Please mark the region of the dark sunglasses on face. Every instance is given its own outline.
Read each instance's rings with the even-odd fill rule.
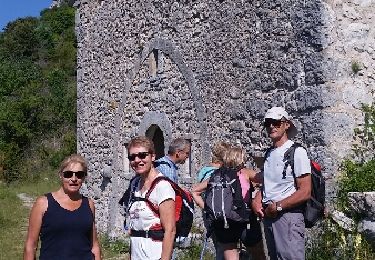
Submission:
[[[78,172],[70,171],[65,171],[62,173],[64,178],[71,178],[73,177],[73,173],[78,179],[81,179],[85,177],[86,176],[86,172],[82,171],[76,171]]]
[[[281,120],[270,119],[266,119],[263,125],[265,126],[263,127],[271,127],[271,125],[275,127],[280,127],[283,122],[287,122],[285,120],[279,119]]]
[[[134,161],[136,158],[137,157],[142,160],[143,159],[144,159],[151,153],[147,152],[141,152],[137,153],[128,155],[128,159],[131,161]]]

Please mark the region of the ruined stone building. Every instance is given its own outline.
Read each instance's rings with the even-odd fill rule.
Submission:
[[[128,141],[136,135],[147,135],[156,142],[158,156],[164,155],[171,139],[181,137],[192,140],[191,159],[179,170],[183,186],[194,182],[196,171],[210,160],[210,148],[215,141],[223,140],[243,146],[249,155],[259,159],[269,144],[261,124],[266,110],[274,105],[283,106],[294,117],[299,133],[296,139],[307,147],[309,155],[324,166],[324,174],[329,178],[327,196],[334,197],[334,183],[340,162],[350,154],[353,143],[353,130],[363,124],[362,103],[370,104],[374,98],[375,28],[374,24],[375,2],[370,0],[338,1],[307,0],[207,0],[203,1],[185,0],[126,0],[80,0],[75,3],[77,7],[76,28],[78,43],[78,151],[88,159],[90,176],[86,186],[88,195],[96,200],[99,230],[113,233],[121,229],[121,217],[117,203],[131,176],[126,149]]]

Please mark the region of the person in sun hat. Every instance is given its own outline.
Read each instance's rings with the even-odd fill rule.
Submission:
[[[286,132],[288,139],[292,139],[296,136],[298,131],[297,130],[292,120],[292,117],[287,114],[286,110],[282,107],[273,107],[267,111],[264,118],[264,123],[267,121],[267,122],[271,122],[274,120],[279,120],[280,122],[285,121],[290,125],[287,129],[286,127]],[[264,124],[266,128],[268,124]]]
[[[266,151],[262,173],[263,173],[263,186],[262,191],[257,193],[252,203],[252,207],[254,211],[263,221],[268,254],[271,260],[290,259],[305,259],[305,227],[303,213],[303,209],[304,203],[311,197],[311,168],[309,159],[306,150],[302,147],[297,147],[295,151],[294,160],[294,173],[296,178],[294,178],[291,165],[285,159],[285,154],[294,143],[291,139],[296,136],[297,130],[290,116],[283,107],[273,107],[266,112],[263,123],[268,135],[272,142],[272,146]]]

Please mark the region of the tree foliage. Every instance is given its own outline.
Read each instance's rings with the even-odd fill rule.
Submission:
[[[8,182],[21,177],[22,166],[24,162],[31,159],[35,160],[35,155],[29,153],[37,151],[38,161],[49,162],[52,166],[56,166],[56,160],[75,151],[76,97],[76,41],[74,31],[74,22],[75,10],[67,5],[57,8],[43,10],[40,18],[26,17],[9,23],[0,35],[0,176]],[[52,144],[45,139],[59,140]]]
[[[355,146],[353,150],[355,154],[355,160],[347,160],[342,163],[343,174],[339,180],[338,203],[339,207],[345,211],[348,207],[348,198],[347,196],[348,192],[366,192],[375,190],[375,162],[374,151],[375,145],[374,141],[375,123],[375,106],[374,105],[364,105],[362,109],[364,113],[365,122],[364,123],[363,129],[359,130],[360,129],[355,130],[355,138],[360,140],[360,145]]]

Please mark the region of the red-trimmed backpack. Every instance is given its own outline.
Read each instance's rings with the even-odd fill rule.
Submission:
[[[191,194],[166,177],[162,176],[155,178],[151,184],[150,188],[147,192],[144,198],[134,196],[135,190],[140,180],[140,176],[136,176],[131,179],[128,189],[125,192],[119,202],[124,208],[127,215],[132,204],[136,201],[145,201],[153,212],[159,217],[159,212],[155,205],[148,199],[151,193],[155,187],[158,182],[162,180],[168,181],[171,185],[175,192],[175,209],[176,231],[176,237],[188,237],[189,234],[192,227],[194,211],[194,203]],[[152,230],[155,231],[163,231],[161,230]]]
[[[325,180],[323,176],[321,170],[321,166],[316,162],[310,159],[311,169],[311,198],[307,201],[304,209],[304,213],[305,227],[310,228],[314,226],[318,220],[324,217],[325,201]],[[297,187],[296,178],[294,170],[294,156],[296,148],[300,147],[304,148],[299,143],[295,143],[284,153],[284,158],[286,161],[283,174],[284,176],[287,166],[289,165],[291,166],[293,177],[294,177],[295,187]]]

